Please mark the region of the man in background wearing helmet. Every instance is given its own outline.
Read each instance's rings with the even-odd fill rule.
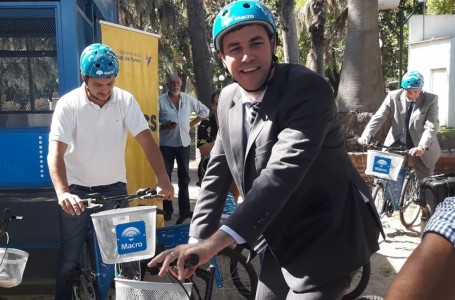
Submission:
[[[368,187],[352,164],[346,152],[332,90],[323,77],[300,65],[279,64],[275,55],[277,44],[277,30],[273,16],[268,8],[259,1],[242,0],[231,3],[221,9],[214,22],[213,35],[215,47],[228,71],[236,82],[223,89],[220,95],[218,109],[219,127],[190,227],[190,243],[162,253],[150,262],[149,267],[163,261],[161,276],[168,270],[186,278],[194,271],[194,267],[184,268],[183,261],[191,254],[197,254],[202,265],[223,248],[239,243],[257,251],[266,244],[264,260],[261,268],[256,299],[341,299],[349,285],[354,273],[367,262],[372,254],[379,249],[378,240],[381,225],[369,195]],[[220,228],[218,224],[232,179],[236,184],[244,200]],[[167,266],[176,259],[178,272]]]
[[[417,179],[421,180],[426,177],[433,175],[435,165],[441,154],[440,146],[437,138],[437,134],[439,125],[438,114],[438,99],[437,95],[423,91],[424,79],[421,73],[414,71],[409,71],[403,76],[401,84],[402,89],[389,92],[378,111],[372,117],[361,136],[358,140],[359,144],[367,145],[372,138],[383,124],[387,118],[391,118],[392,124],[384,143],[387,146],[405,146],[409,149],[409,153],[416,172]]]
[[[49,137],[48,165],[51,177],[58,199],[60,218],[61,243],[59,265],[56,276],[56,299],[71,299],[72,286],[65,282],[67,273],[75,268],[83,243],[86,237],[90,218],[89,212],[84,210],[84,204],[80,201],[86,194],[97,192],[104,196],[126,195],[126,182],[125,151],[128,130],[142,147],[149,163],[157,175],[159,192],[172,199],[174,192],[173,187],[167,175],[159,148],[155,142],[139,105],[133,95],[115,86],[115,80],[119,70],[118,60],[111,48],[102,44],[92,44],[82,51],[80,62],[81,76],[84,82],[81,86],[60,98],[54,112]],[[114,204],[104,204],[102,209],[112,209]],[[127,200],[122,206],[128,206]]]

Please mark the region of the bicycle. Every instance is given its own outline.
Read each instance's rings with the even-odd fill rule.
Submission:
[[[247,262],[245,256],[231,248],[225,248],[210,260],[209,264],[197,268],[192,282],[194,291],[192,299],[222,299],[254,299],[255,297],[258,279],[257,274],[252,264]],[[187,243],[189,235],[189,223],[183,223],[187,220],[183,218],[178,221],[179,224],[157,228],[156,232],[157,244],[157,249],[162,250],[171,249],[180,244]],[[158,269],[154,268],[149,270],[154,282],[161,280],[154,275],[158,274]],[[200,287],[206,287],[204,298],[201,296]],[[212,281],[215,288],[212,289]],[[208,292],[207,287],[211,287]]]
[[[101,213],[108,213],[111,211],[120,211],[119,207],[121,202],[124,200],[130,201],[136,199],[143,199],[162,198],[162,196],[147,188],[145,189],[140,189],[133,194],[108,197],[104,197],[97,193],[87,194],[88,199],[81,199],[89,210],[92,218],[86,240],[84,242],[76,269],[68,273],[66,279],[73,287],[73,299],[114,299],[115,293],[113,282],[116,275],[137,279],[141,277],[139,265],[135,271],[131,266],[120,263],[113,263],[105,256],[110,254],[107,254],[100,249],[99,240],[100,232],[97,237],[96,229],[93,222],[93,217],[97,215],[98,210],[103,206],[103,203],[115,203],[115,208]],[[137,211],[145,209],[143,207],[131,207],[127,208]],[[153,256],[153,252],[152,254],[147,257]],[[152,227],[154,230],[154,223]]]
[[[6,230],[10,221],[13,220],[20,220],[24,217],[20,216],[14,215],[10,209],[6,208],[4,211],[4,217],[1,225],[0,226],[0,243],[6,235],[6,243],[4,244],[4,248],[0,248],[0,287],[7,288],[15,287],[21,283],[23,275],[28,258],[29,254],[22,250],[8,247],[9,241],[9,236]]]
[[[401,146],[396,147],[386,146],[378,142],[369,144],[369,147],[386,149],[381,151],[375,151],[369,150],[369,160],[365,174],[374,176],[372,195],[374,203],[380,217],[386,216],[391,217],[395,211],[399,211],[400,220],[404,227],[408,229],[415,223],[419,216],[421,209],[419,204],[420,192],[419,183],[415,174],[415,170],[410,167],[408,163],[409,156],[408,151],[405,147]]]

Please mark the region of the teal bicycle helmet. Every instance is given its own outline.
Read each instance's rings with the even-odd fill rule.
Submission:
[[[415,71],[409,71],[404,75],[402,79],[401,86],[404,89],[422,89],[422,88],[424,84],[424,79],[423,75],[419,72]]]
[[[231,3],[222,8],[216,17],[213,25],[212,34],[215,50],[221,50],[221,42],[224,35],[229,31],[237,26],[249,24],[263,24],[270,34],[277,34],[277,29],[276,24],[273,16],[270,10],[262,3],[258,1],[246,0],[239,0]]]
[[[119,73],[119,65],[118,60],[115,53],[109,46],[99,43],[95,43],[85,48],[81,55],[80,60],[80,68],[81,74],[87,76],[95,78],[105,78],[115,76]]]

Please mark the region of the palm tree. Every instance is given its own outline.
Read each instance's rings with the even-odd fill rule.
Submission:
[[[299,10],[297,19],[300,30],[307,29],[311,40],[311,46],[307,55],[306,66],[323,76],[328,76],[336,93],[338,85],[336,78],[337,68],[337,44],[344,36],[347,13],[345,0],[307,0]],[[326,65],[330,65],[329,69]]]
[[[279,5],[280,5],[282,29],[284,62],[294,63],[298,64],[300,59],[299,58],[299,52],[297,36],[297,31],[294,10],[295,4],[295,0],[281,0]]]
[[[348,0],[348,16],[347,35],[340,84],[338,91],[337,100],[338,108],[340,112],[371,112],[377,109],[385,95],[385,87],[382,74],[380,49],[379,44],[378,11],[378,4],[377,0]]]
[[[194,77],[195,79],[194,84],[196,88],[196,92],[199,100],[203,102],[207,107],[211,107],[210,99],[213,92],[213,88],[212,73],[213,75],[212,57],[207,40],[208,36],[206,30],[206,15],[203,2],[202,0],[186,0],[188,19],[188,28],[191,46],[193,63]]]

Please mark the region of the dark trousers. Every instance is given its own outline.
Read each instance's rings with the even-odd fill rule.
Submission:
[[[66,283],[66,274],[70,271],[74,270],[77,265],[82,246],[86,239],[88,232],[91,219],[90,215],[92,211],[87,209],[80,215],[68,215],[61,209],[59,210],[60,232],[60,248],[58,268],[56,276],[56,293],[55,298],[56,300],[71,299],[72,291],[72,286]],[[116,184],[99,192],[102,195],[107,197],[127,194],[126,183],[116,183]],[[73,194],[78,195],[81,199],[86,198],[89,192],[77,189],[78,188],[71,188],[70,192]],[[114,208],[115,203],[105,203],[100,210],[106,210]],[[128,207],[128,203],[126,200],[122,203],[122,207]]]
[[[161,146],[160,148],[164,161],[165,167],[170,179],[172,180],[171,176],[174,166],[174,161],[178,162],[177,163],[178,187],[178,195],[179,215],[183,215],[190,211],[189,189],[188,189],[190,180],[189,171],[190,147],[175,147]],[[172,213],[173,209],[172,202],[170,201],[163,201],[163,207],[165,212]]]
[[[287,284],[282,273],[281,267],[280,267],[271,253],[268,249],[266,249],[259,277],[259,281],[255,299],[260,300],[332,300],[341,299],[349,287],[351,281],[356,272],[353,272],[339,279],[321,286],[315,287],[299,293],[292,291]]]

